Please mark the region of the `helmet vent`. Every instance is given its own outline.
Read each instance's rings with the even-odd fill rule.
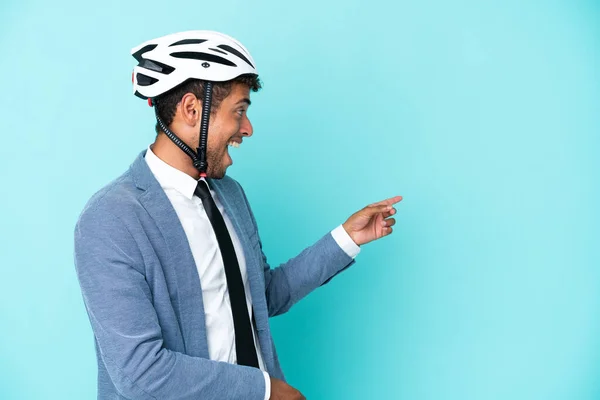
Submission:
[[[207,41],[206,39],[184,39],[169,45],[169,47],[181,45],[192,44],[200,44]]]
[[[143,59],[139,65],[141,67],[157,72],[169,75],[171,73],[176,69],[172,67],[154,60]]]
[[[221,49],[228,51],[233,54],[240,58],[250,65],[253,69],[254,67],[247,57],[245,56],[240,52],[234,48],[228,45],[220,45],[216,47],[218,47]]]
[[[155,44],[151,44],[145,46],[132,55],[138,62],[141,62],[142,60],[142,56],[143,54],[152,50],[158,46]]]
[[[236,64],[222,57],[215,55],[202,52],[176,52],[171,54],[172,57],[186,59],[192,59],[217,63],[228,66],[236,67]]]
[[[211,50],[222,54],[227,55],[227,53],[221,50],[214,48],[208,48]]]
[[[139,73],[138,72],[136,76],[137,78],[137,82],[139,86],[149,86],[159,81],[158,80],[158,79]]]

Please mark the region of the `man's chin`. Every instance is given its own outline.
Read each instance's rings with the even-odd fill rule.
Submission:
[[[206,161],[208,161],[208,167],[207,176],[212,179],[222,179],[226,174],[227,169],[234,163],[230,156],[226,153],[225,157],[212,157]]]
[[[226,169],[221,169],[223,170],[215,171],[209,171],[207,175],[210,179],[223,179],[226,174]]]

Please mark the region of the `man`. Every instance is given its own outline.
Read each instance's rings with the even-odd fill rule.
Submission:
[[[251,56],[239,42],[223,34],[207,31],[192,31],[170,35],[146,42],[132,50],[138,63],[133,74],[134,93],[154,105],[157,119],[157,136],[155,142],[142,152],[124,174],[95,194],[84,208],[75,229],[75,264],[85,304],[94,333],[98,366],[98,399],[303,399],[301,393],[286,383],[272,340],[268,318],[288,311],[293,304],[352,264],[361,245],[388,235],[392,232],[394,207],[401,197],[396,197],[365,207],[296,257],[274,269],[267,263],[252,212],[241,186],[225,172],[232,162],[228,147],[237,147],[254,133],[246,112],[250,104],[250,91],[258,91],[261,85]]]

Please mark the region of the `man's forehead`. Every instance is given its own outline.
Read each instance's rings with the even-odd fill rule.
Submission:
[[[245,103],[249,105],[251,104],[250,97],[250,88],[246,85],[240,83],[236,83],[233,88],[229,96],[231,102],[235,104],[240,104]]]

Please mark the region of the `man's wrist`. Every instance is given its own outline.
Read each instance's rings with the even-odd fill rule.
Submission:
[[[360,247],[356,244],[349,234],[345,228],[343,224],[341,224],[330,232],[332,236],[336,242],[349,257],[354,258],[357,256],[360,251]]]

